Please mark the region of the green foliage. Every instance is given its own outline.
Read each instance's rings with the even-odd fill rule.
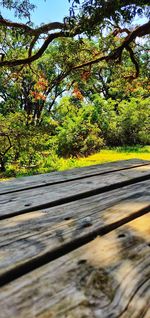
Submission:
[[[60,158],[55,154],[52,153],[46,156],[42,161],[39,166],[35,168],[19,167],[13,164],[8,164],[6,173],[0,175],[0,181],[4,180],[8,177],[16,176],[17,177],[25,175],[30,175],[42,173],[47,173],[55,170],[66,170],[72,168],[82,167],[91,165],[95,164],[99,164],[107,162],[137,158],[145,160],[150,160],[150,146],[141,147],[143,146],[135,146],[131,147],[127,146],[101,150],[101,151],[95,154],[91,155],[87,157],[73,158],[63,159],[65,158]]]
[[[0,75],[0,169],[7,172],[9,176],[14,174],[25,173],[45,172],[70,167],[77,164],[77,157],[87,156],[100,150],[105,146],[111,147],[132,146],[137,144],[141,146],[150,144],[150,106],[149,89],[148,46],[144,43],[136,49],[136,55],[141,69],[139,78],[132,80],[135,70],[127,52],[122,52],[123,64],[117,64],[114,69],[114,64],[104,61],[81,69],[75,68],[76,64],[100,57],[103,52],[115,49],[122,42],[122,35],[114,37],[110,34],[104,36],[102,32],[98,39],[83,38],[55,40],[38,62],[20,70],[11,70],[3,69]],[[6,50],[10,58],[15,58],[19,49],[16,42],[21,43],[17,34],[15,42],[11,33],[14,31],[8,30],[8,37],[12,46],[15,50]],[[23,57],[26,51],[20,47],[20,53]],[[70,157],[69,163],[64,159]]]
[[[40,125],[34,125],[29,119],[25,112],[8,113],[6,116],[0,115],[0,162],[1,172],[6,170],[9,174],[13,173],[13,165],[18,166],[18,171],[21,167],[32,171],[41,166],[43,171],[54,170],[58,163],[58,157],[72,157],[86,156],[96,152],[105,146],[120,146],[125,145],[129,146],[138,144],[143,145],[150,144],[150,99],[137,98],[133,97],[127,100],[122,101],[109,99],[106,100],[97,94],[92,96],[91,104],[71,97],[63,97],[58,104],[53,110],[51,117],[44,115]]]
[[[0,118],[0,139],[2,139],[0,145],[0,152],[1,164],[4,170],[6,169],[6,165],[10,162],[14,162],[21,166],[26,166],[31,167],[37,165],[41,159],[42,153],[48,149],[50,150],[53,146],[54,143],[49,141],[52,132],[53,126],[53,121],[49,122],[48,128],[47,123],[40,126],[29,125],[27,119],[27,115],[23,112],[13,114],[9,114],[5,117],[1,115]],[[8,147],[10,143],[11,147]]]
[[[0,116],[0,171],[4,172],[5,170],[5,166],[9,158],[9,153],[12,147],[11,139],[9,133],[9,125],[5,118],[1,115]]]
[[[125,101],[122,101],[119,105],[118,112],[119,110],[120,132],[121,140],[121,144],[131,145],[138,144],[150,144],[150,98],[143,100],[139,98],[138,99],[134,98],[131,98],[129,102]]]
[[[97,94],[95,94],[93,99],[94,109],[93,118],[94,122],[97,122],[98,126],[101,130],[103,139],[104,139],[106,145],[113,146],[117,145],[119,142],[118,126],[118,122],[117,121],[118,117],[115,110],[116,102],[110,99],[106,100],[105,100]]]
[[[109,19],[118,25],[120,23],[130,23],[136,15],[141,17],[144,15],[149,16],[149,9],[148,11],[149,1],[147,0],[132,0],[134,1],[110,0],[106,1],[102,0],[87,0],[83,1],[75,0],[69,0],[72,4],[71,15],[71,20],[73,26],[77,18],[83,30],[89,34],[92,35],[97,31],[99,26],[103,27],[107,25]],[[80,14],[76,15],[77,7],[79,9],[79,13]]]
[[[98,126],[101,130],[103,139],[104,139],[106,145],[111,146],[123,145],[146,144],[150,144],[150,98],[143,99],[141,98],[135,98],[133,97],[128,100],[124,100],[120,102],[117,99],[116,101],[109,99],[107,101],[103,99],[97,95],[95,95],[93,101],[95,108],[95,120],[98,124]]]
[[[60,124],[57,129],[58,133],[58,149],[57,151],[59,155],[67,157],[72,156],[76,156],[87,155],[100,149],[103,145],[103,140],[101,136],[101,132],[97,124],[93,122],[92,118],[92,114],[94,110],[94,107],[85,105],[79,106],[70,102],[68,98],[64,98],[57,109],[57,116],[60,116]],[[70,109],[70,112],[65,110]]]
[[[121,62],[123,56],[122,52],[126,50],[129,54],[131,60],[135,66],[137,73],[139,73],[135,59],[133,48],[130,46],[134,46],[136,37],[143,37],[149,34],[149,22],[132,32],[132,36],[127,39],[124,35],[120,37],[125,41],[124,45],[120,49],[121,41],[117,41],[115,46],[113,40],[111,45],[111,39],[115,38],[115,35],[119,33],[128,33],[128,31],[120,31],[120,26],[125,28],[133,22],[135,17],[149,18],[149,0],[128,0],[124,1],[120,0],[87,0],[83,1],[75,0],[68,0],[71,4],[70,12],[67,17],[64,17],[64,23],[58,22],[47,23],[35,28],[33,22],[29,19],[31,18],[30,13],[36,6],[29,0],[3,0],[5,1],[0,1],[1,7],[8,9],[1,12],[2,15],[6,15],[0,17],[1,22],[0,27],[0,39],[2,43],[2,46],[0,54],[0,67],[6,67],[18,70],[20,65],[26,65],[27,67],[36,60],[40,59],[45,53],[48,47],[52,44],[55,39],[61,39],[68,38],[67,48],[74,53],[74,60],[72,54],[70,59],[68,54],[64,65],[68,68],[68,72],[75,69],[74,65],[74,61],[78,69],[78,61],[82,64],[82,57],[78,60],[76,52],[80,51],[80,43],[82,42],[82,38],[99,36],[103,38],[104,44],[101,53],[102,60],[110,61]],[[7,14],[7,10],[12,10],[17,19],[17,23],[9,20]],[[79,37],[78,46],[70,42],[70,38],[76,39],[76,36]],[[95,58],[92,62],[88,59],[90,65],[95,64]],[[65,54],[64,56],[60,50],[60,56],[63,55],[64,61],[65,61]],[[25,18],[25,23],[22,23],[22,18]],[[51,60],[53,65],[53,56]],[[55,62],[59,65],[58,61]]]

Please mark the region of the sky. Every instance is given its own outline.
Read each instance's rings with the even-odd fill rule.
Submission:
[[[64,17],[68,15],[69,13],[69,7],[70,5],[68,0],[31,0],[31,2],[37,6],[37,7],[31,15],[31,21],[37,26],[41,24],[42,23],[54,22],[55,21],[62,22]],[[6,18],[10,20],[15,20],[12,12],[5,10],[1,10],[2,15]],[[26,21],[21,21],[24,22]]]
[[[68,15],[69,11],[69,5],[70,7],[68,0],[45,0],[47,1],[41,0],[32,0],[32,1],[37,7],[32,15],[32,18],[35,24],[46,23],[56,21],[63,21],[63,18]]]
[[[43,23],[56,22],[54,21],[63,22],[64,17],[69,15],[69,10],[70,4],[68,0],[31,0],[31,3],[35,4],[37,8],[31,13],[31,21],[35,24],[33,25],[38,26]],[[16,17],[15,19],[13,13],[8,10],[4,9],[6,10],[0,10],[2,14],[5,18],[13,21],[17,21]],[[138,24],[147,22],[146,21],[146,19],[144,19],[137,17],[138,18],[134,19],[134,24]],[[21,20],[25,23],[27,21]]]

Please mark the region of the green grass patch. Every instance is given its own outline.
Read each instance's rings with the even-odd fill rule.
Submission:
[[[135,159],[137,159],[150,160],[150,146],[147,146],[142,148],[140,147],[128,147],[128,150],[127,147],[122,147],[111,149],[105,149],[93,155],[91,155],[85,158],[82,158],[76,159],[71,162],[69,159],[68,163],[67,161],[68,167],[66,168],[71,168],[68,166],[74,167],[80,167],[92,165],[96,164],[100,164],[110,162],[122,160]]]
[[[68,159],[60,158],[54,154],[45,156],[43,158],[36,167],[21,167],[15,164],[13,165],[9,165],[5,174],[0,174],[0,181],[4,181],[11,177],[17,177],[31,175],[35,174],[46,173],[54,171],[60,171],[69,169],[74,168],[81,167],[110,162],[117,161],[121,160],[136,159],[150,160],[150,146],[146,146],[142,147],[137,145],[133,147],[120,147],[108,149],[104,149],[97,153],[87,157],[77,158],[70,158]]]

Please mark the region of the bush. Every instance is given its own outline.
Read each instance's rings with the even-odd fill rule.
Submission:
[[[100,96],[96,93],[93,97],[94,110],[93,115],[93,119],[97,124],[100,130],[101,130],[101,134],[105,144],[108,146],[116,146],[120,145],[120,129],[118,119],[118,115],[115,109],[118,102],[111,99],[105,100]]]
[[[5,117],[1,115],[0,118],[0,139],[2,139],[0,143],[0,155],[1,169],[5,170],[8,163],[16,162],[21,167],[25,166],[33,168],[35,166],[40,162],[43,155],[44,151],[52,149],[56,143],[56,137],[52,136],[51,138],[52,127],[51,123],[43,123],[39,126],[35,126],[27,123],[26,116],[24,112],[19,112],[14,114],[10,114]],[[11,146],[9,148],[9,140]]]
[[[119,105],[119,117],[120,135],[121,141],[120,139],[120,144],[126,145],[145,144],[150,144],[150,99],[148,98],[144,100],[141,99],[131,98],[130,101],[122,101]]]
[[[100,130],[103,138],[107,146],[113,146],[132,145],[139,144],[143,145],[146,144],[150,144],[150,97],[144,100],[141,98],[135,98],[133,97],[128,100],[124,100],[120,102],[117,100],[115,101],[110,99],[106,100],[96,94],[93,99],[94,107],[95,109],[93,113],[95,122],[97,123]]]
[[[71,113],[65,113],[62,122],[62,116],[57,130],[58,134],[57,136],[58,138],[58,145],[57,154],[66,157],[73,156],[77,157],[82,155],[86,156],[92,153],[101,149],[104,144],[103,139],[101,136],[101,131],[97,124],[98,123],[93,123],[92,113],[93,115],[94,106],[83,105],[79,109],[78,106],[73,105]],[[61,105],[61,114],[63,113],[62,104]],[[66,110],[66,104],[65,107]],[[56,110],[59,111],[59,109]]]

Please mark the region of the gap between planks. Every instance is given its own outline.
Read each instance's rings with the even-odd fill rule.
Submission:
[[[3,189],[1,189],[0,195],[12,193],[39,188],[44,187],[51,185],[55,185],[64,183],[69,182],[75,180],[81,180],[86,178],[100,175],[107,174],[114,172],[119,171],[130,169],[143,166],[149,165],[150,163],[149,161],[135,160],[127,160],[125,161],[113,162],[113,163],[98,165],[91,166],[80,168],[71,169],[66,171],[60,172],[54,172],[37,176],[27,177],[20,178],[19,182],[12,180],[7,182],[3,182],[2,185]],[[91,172],[93,170],[98,170],[97,172],[91,173],[86,172],[85,170],[89,170],[90,168]],[[58,179],[58,181],[47,181],[51,178]],[[40,184],[36,184],[38,183],[40,178],[45,180],[43,180]],[[14,189],[15,185],[16,182],[18,187],[18,189]],[[29,181],[33,178],[38,180],[33,181]],[[118,168],[114,169],[117,163]],[[13,184],[13,189],[11,188],[11,184]],[[99,171],[100,168],[103,171]],[[72,177],[72,174],[76,174],[74,175]],[[34,185],[35,181],[37,183]],[[120,166],[124,165],[124,167]],[[69,179],[65,178],[69,177]],[[109,171],[107,170],[110,169]],[[29,183],[30,185],[27,184]]]
[[[109,232],[114,230],[124,224],[149,212],[150,208],[149,184],[146,182],[135,184],[134,189],[130,186],[120,190],[120,194],[118,191],[114,191],[105,199],[101,196],[94,197],[90,204],[86,199],[81,200],[73,207],[73,203],[62,207],[54,208],[47,211],[49,217],[60,214],[60,226],[54,224],[49,220],[49,222],[44,210],[44,215],[39,218],[36,225],[36,218],[33,218],[33,221],[30,226],[31,219],[27,222],[23,219],[21,224],[21,216],[19,216],[20,220],[17,221],[18,217],[13,217],[12,223],[14,219],[14,229],[10,219],[10,226],[7,220],[1,222],[1,228],[0,232],[2,237],[2,242],[8,235],[8,243],[0,244],[3,258],[3,250],[6,263],[1,261],[4,265],[4,271],[1,270],[0,282],[1,286],[29,272],[66,254],[91,241],[98,235],[104,235]],[[72,225],[68,223],[68,227],[62,220],[61,209],[66,213],[71,213]],[[29,250],[33,248],[33,254],[28,253],[28,246],[23,246],[26,241],[24,234],[28,230],[30,233],[30,227],[33,228],[33,233],[27,234],[27,239],[30,243]],[[88,208],[90,213],[93,212],[90,216],[94,220],[93,224],[84,223],[89,215],[87,212]],[[17,248],[17,257],[15,260],[12,252],[17,241],[21,244],[15,248],[15,252]],[[44,231],[44,224],[39,231],[39,225],[45,217],[46,220],[46,227]],[[25,258],[19,259],[19,249],[24,251]],[[18,223],[18,237],[13,233]],[[46,241],[46,248],[43,247],[43,243],[45,244]],[[49,230],[48,232],[47,223],[49,224]],[[78,224],[83,226],[79,227],[78,228]],[[11,240],[11,232],[12,234],[12,243]],[[36,242],[39,242],[39,247]],[[37,252],[34,251],[37,247]]]
[[[150,237],[150,215],[145,215],[129,223],[102,237],[98,237],[93,241],[66,255],[24,276],[19,278],[8,285],[2,287],[0,296],[1,318],[13,317],[18,318],[45,318],[49,317],[58,318],[76,318],[74,317],[82,318],[83,316],[89,318],[114,318],[118,317],[123,318],[150,318],[150,309],[149,305],[150,299],[150,245],[149,241]]]
[[[27,274],[36,269],[40,268],[40,267],[49,263],[75,250],[90,242],[96,238],[98,236],[103,236],[115,230],[119,227],[128,223],[129,222],[150,212],[150,204],[149,206],[143,209],[138,211],[130,216],[125,218],[110,225],[100,228],[102,229],[96,228],[93,232],[83,236],[84,237],[76,238],[75,240],[68,243],[64,244],[57,248],[53,251],[48,252],[41,256],[38,256],[34,259],[28,260],[28,262],[23,263],[20,265],[5,273],[0,276],[0,287],[1,287]]]
[[[6,196],[1,196],[0,199],[1,208],[0,211],[0,220],[12,217],[21,214],[27,213],[41,209],[52,207],[85,198],[94,196],[101,193],[105,193],[112,190],[121,188],[125,186],[130,185],[147,180],[150,180],[150,171],[149,169],[150,165],[147,165],[146,170],[142,167],[133,168],[122,172],[116,172],[111,175],[104,175],[99,178],[98,176],[91,178],[87,178],[81,182],[75,181],[71,181],[64,185],[63,188],[56,186],[50,186],[41,192],[39,189],[35,190],[30,194],[29,190],[25,190],[21,192],[19,197],[15,196],[11,193]],[[98,185],[101,184],[101,186]],[[43,201],[43,203],[40,202]]]

